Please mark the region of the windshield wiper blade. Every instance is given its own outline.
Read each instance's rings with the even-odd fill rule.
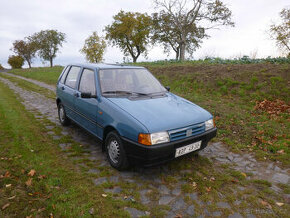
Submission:
[[[142,95],[146,96],[149,94],[136,92],[121,90],[115,90],[113,91],[106,91],[102,93],[105,94],[122,94],[137,95]]]

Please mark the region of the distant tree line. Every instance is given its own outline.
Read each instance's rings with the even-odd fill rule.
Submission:
[[[65,42],[66,35],[56,30],[43,30],[34,34],[26,37],[22,40],[17,40],[13,42],[13,46],[11,49],[17,56],[13,55],[8,58],[8,63],[14,68],[21,68],[26,60],[30,69],[34,58],[38,55],[42,59],[45,61],[49,61],[51,68],[53,65],[53,60],[56,56],[57,52],[58,52],[60,47],[62,47],[63,42]]]
[[[105,36],[99,36],[95,31],[87,38],[80,52],[84,54],[87,61],[94,63],[102,61],[105,50],[107,46],[106,40],[110,45],[118,47],[126,56],[130,56],[135,63],[141,54],[147,56],[150,46],[161,45],[168,56],[173,50],[176,60],[184,62],[187,52],[191,57],[196,49],[200,47],[204,39],[210,37],[207,30],[219,28],[222,26],[234,26],[232,19],[232,13],[228,7],[220,0],[153,0],[157,11],[150,16],[146,13],[132,12],[125,12],[122,10],[113,17],[113,23],[104,27]],[[65,40],[66,35],[56,30],[44,30],[27,37],[22,40],[16,40],[13,44],[12,51],[18,55],[9,57],[10,63],[15,63],[22,62],[20,68],[25,60],[30,68],[33,60],[37,55],[42,59],[50,62],[50,66],[53,67],[53,60]],[[270,26],[270,32],[272,39],[276,40],[278,47],[285,50],[289,53],[290,49],[289,41],[290,35],[290,10],[285,8],[280,13],[282,20],[281,24],[274,24]]]

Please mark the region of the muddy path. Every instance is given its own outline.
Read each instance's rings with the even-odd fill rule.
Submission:
[[[124,208],[132,217],[136,217],[150,215],[150,210],[157,206],[165,206],[164,211],[166,217],[174,217],[181,214],[184,217],[201,216],[201,217],[230,215],[228,217],[255,217],[256,213],[251,209],[246,210],[238,205],[247,200],[242,198],[232,202],[228,202],[223,193],[219,193],[220,199],[217,200],[214,209],[209,210],[208,205],[212,204],[204,199],[200,199],[198,193],[186,193],[183,188],[186,183],[185,177],[191,173],[190,169],[180,170],[175,170],[171,167],[170,163],[151,168],[136,167],[124,172],[119,172],[111,168],[104,154],[101,150],[101,145],[95,138],[76,125],[73,124],[68,127],[64,127],[60,126],[57,115],[57,110],[55,101],[47,98],[37,93],[22,89],[7,79],[0,77],[0,82],[4,83],[18,95],[19,99],[25,106],[27,110],[32,112],[38,120],[47,119],[56,126],[61,129],[61,133],[57,134],[50,130],[55,127],[47,124],[48,134],[52,135],[53,139],[57,140],[64,136],[71,136],[73,140],[83,146],[84,151],[83,155],[72,157],[78,162],[80,166],[84,166],[82,159],[91,161],[95,164],[91,167],[86,166],[89,173],[96,175],[93,181],[95,185],[101,185],[108,182],[113,185],[104,191],[115,196],[122,192],[122,185],[117,185],[125,182],[137,184],[135,189],[140,197],[138,201],[149,209],[146,211],[139,210],[133,207],[128,207]],[[252,155],[247,153],[239,154],[231,152],[226,146],[218,142],[210,143],[208,147],[199,153],[199,157],[195,157],[197,161],[201,158],[207,158],[211,161],[211,166],[217,169],[222,165],[226,165],[230,168],[248,174],[247,179],[256,179],[269,181],[272,185],[271,188],[274,192],[279,193],[283,190],[279,189],[279,184],[289,184],[290,173],[290,169],[282,169],[273,163],[261,162],[256,160]],[[168,175],[175,178],[174,185],[168,185],[163,182],[164,175]],[[233,189],[233,194],[243,190],[247,187],[235,186]],[[33,80],[34,85],[35,84],[48,89],[49,85]],[[60,143],[59,145],[63,150],[67,149],[70,145],[69,143]],[[289,195],[281,193],[281,195],[289,204]],[[275,215],[273,211],[269,210],[257,213],[264,213]],[[136,200],[128,194],[125,200]],[[108,176],[102,173],[104,168],[108,170]],[[24,78],[27,81],[32,82],[32,80]],[[24,77],[15,76],[22,79]],[[49,86],[51,91],[53,87]],[[248,205],[249,209],[252,206]]]

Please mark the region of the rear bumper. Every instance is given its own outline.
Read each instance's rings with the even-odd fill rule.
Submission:
[[[146,146],[135,142],[123,137],[121,138],[123,142],[125,150],[129,160],[133,164],[140,164],[146,166],[151,166],[155,165],[171,160],[175,158],[175,154],[176,148],[178,148],[198,141],[202,141],[201,147],[197,151],[204,149],[212,138],[216,136],[217,130],[218,129],[214,128],[202,134],[190,137],[180,140],[172,142],[156,145],[150,146]]]

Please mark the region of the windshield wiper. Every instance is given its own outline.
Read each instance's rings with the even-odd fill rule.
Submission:
[[[129,91],[119,90],[115,90],[113,91],[106,91],[101,93],[106,94],[121,94],[136,95],[141,95],[146,96],[149,94],[143,93]]]

